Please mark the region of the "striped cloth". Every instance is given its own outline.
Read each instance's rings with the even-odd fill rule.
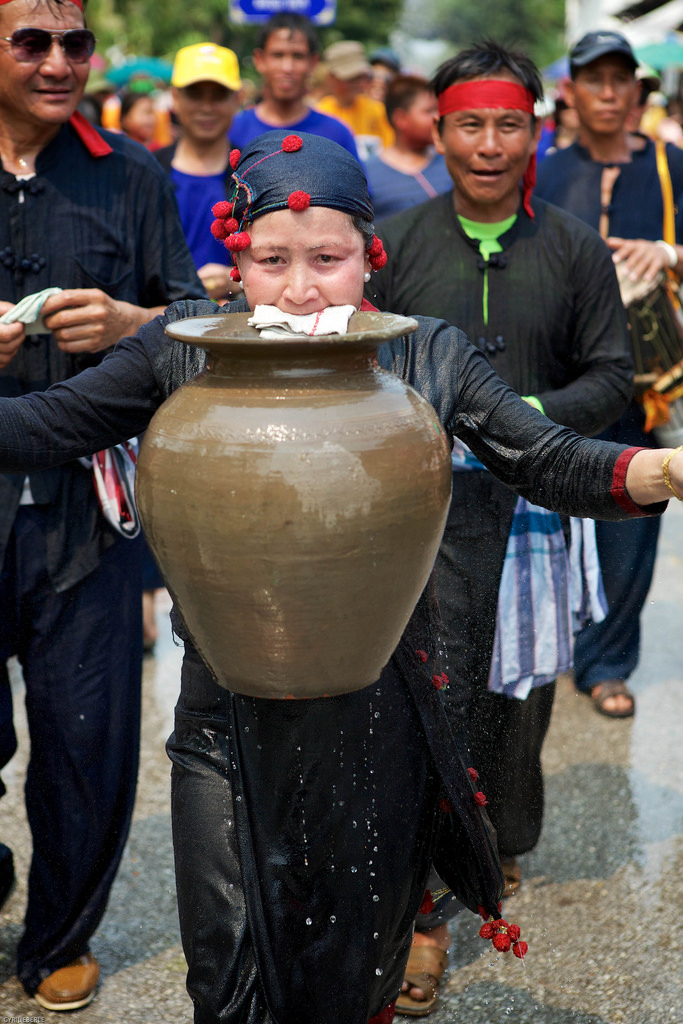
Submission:
[[[495,641],[488,686],[489,691],[524,700],[533,688],[552,682],[559,674],[571,669],[573,660],[573,636],[587,620],[602,621],[607,611],[595,540],[594,520],[571,518],[571,543],[568,551],[559,515],[529,503],[520,496],[515,507],[499,589]]]

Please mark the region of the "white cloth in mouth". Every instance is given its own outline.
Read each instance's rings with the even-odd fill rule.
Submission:
[[[7,324],[21,321],[25,326],[25,335],[44,334],[50,333],[39,314],[44,303],[51,295],[59,293],[62,289],[58,287],[50,287],[26,296],[8,311],[0,317],[0,323]]]
[[[337,334],[342,335],[347,334],[349,318],[357,310],[354,305],[331,306],[317,312],[306,315],[289,314],[272,305],[256,305],[248,323],[260,331],[263,340],[276,340],[293,336],[313,336]]]

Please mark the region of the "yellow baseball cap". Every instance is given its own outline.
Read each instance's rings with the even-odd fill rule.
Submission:
[[[233,91],[238,91],[241,87],[238,59],[233,50],[207,42],[182,47],[176,54],[172,73],[171,84],[179,89],[200,81],[211,81],[216,82]]]

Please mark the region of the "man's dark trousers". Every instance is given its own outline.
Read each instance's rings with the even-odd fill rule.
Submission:
[[[26,705],[32,752],[26,782],[26,807],[33,838],[26,929],[18,948],[18,977],[31,994],[45,977],[84,953],[103,913],[128,834],[134,802],[139,752],[141,659],[142,655],[140,543],[121,538],[105,551],[97,568],[75,586],[56,594],[45,570],[47,510],[39,505],[20,507],[0,579],[0,659],[18,655],[26,685]]]

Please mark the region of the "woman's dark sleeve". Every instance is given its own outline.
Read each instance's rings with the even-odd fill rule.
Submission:
[[[378,358],[380,365],[406,379],[433,405],[447,432],[462,439],[480,460],[498,479],[531,502],[568,515],[615,520],[627,518],[623,502],[619,505],[613,493],[617,462],[626,450],[625,446],[583,438],[567,428],[558,426],[526,403],[498,377],[482,354],[472,346],[461,332],[442,321],[416,316],[420,327],[414,334],[381,347]],[[641,509],[631,506],[635,514],[656,514],[664,510],[666,502]]]
[[[220,311],[216,305],[208,301],[174,303],[165,313],[142,327],[136,336],[123,339],[101,363],[42,392],[33,392],[20,398],[0,398],[0,471],[28,471],[57,465],[113,445],[143,432],[157,408],[173,390],[203,368],[203,351],[173,341],[163,332],[167,323],[189,316]]]

